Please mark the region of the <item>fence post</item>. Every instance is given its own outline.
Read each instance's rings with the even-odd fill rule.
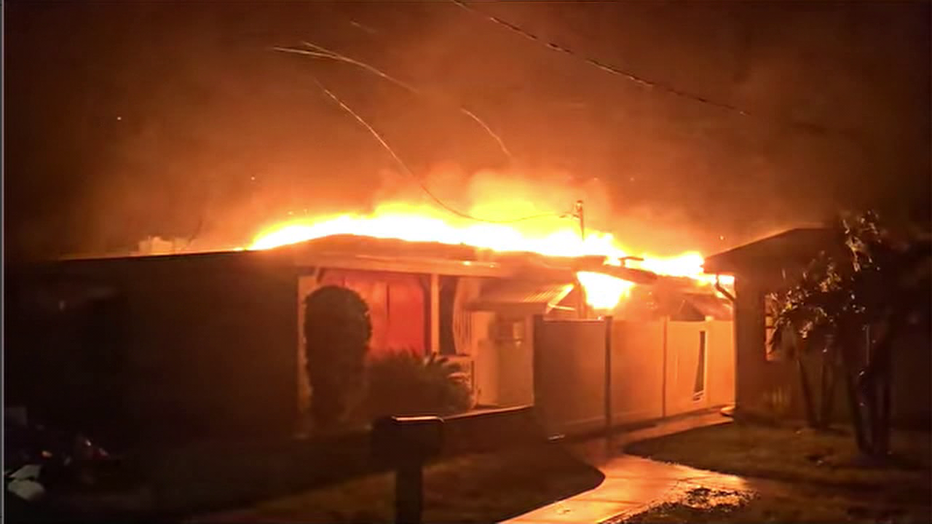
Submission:
[[[606,436],[611,437],[613,425],[612,398],[612,334],[613,316],[604,316],[605,328],[605,380],[604,403],[606,431]]]
[[[544,320],[543,316],[538,314],[533,316],[532,351],[532,378],[533,402],[535,413],[542,425],[547,431],[549,437],[549,422],[547,419],[547,400],[540,379],[542,375],[539,355],[541,354],[540,348],[541,346],[540,342],[544,324]]]
[[[423,417],[389,417],[377,420],[373,426],[372,436],[374,453],[378,459],[390,463],[395,471],[395,524],[418,524],[422,523],[423,499],[423,467],[427,459],[438,454],[442,444],[443,419],[431,416]]]
[[[423,499],[423,462],[418,460],[411,460],[397,466],[395,472],[395,522],[399,524],[418,524],[422,523]]]
[[[661,417],[664,418],[667,416],[667,390],[668,358],[668,316],[664,316],[662,326],[662,367],[663,369],[661,385]]]

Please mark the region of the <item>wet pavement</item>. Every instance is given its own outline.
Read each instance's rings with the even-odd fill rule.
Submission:
[[[620,455],[601,465],[600,469],[606,477],[602,484],[591,490],[520,516],[506,522],[527,524],[536,523],[597,523],[620,520],[647,510],[658,504],[685,499],[689,492],[697,488],[703,488],[733,492],[749,492],[753,490],[746,480],[740,477],[702,470],[674,464],[668,464],[628,455]]]
[[[611,440],[599,439],[571,445],[571,449],[582,458],[600,469],[605,476],[604,482],[594,489],[530,512],[510,520],[505,524],[562,523],[601,523],[619,521],[647,510],[656,505],[687,499],[691,491],[698,488],[743,493],[756,491],[758,487],[741,477],[656,461],[624,454],[620,451],[625,445],[635,441],[662,436],[699,427],[731,422],[717,413],[706,413],[667,422],[651,427],[614,436]]]

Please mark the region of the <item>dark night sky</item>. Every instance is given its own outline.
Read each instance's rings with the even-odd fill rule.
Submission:
[[[506,168],[519,173],[566,172],[581,186],[598,177],[615,214],[592,218],[603,227],[631,227],[617,236],[644,241],[665,236],[642,233],[625,216],[677,231],[679,247],[713,252],[783,227],[828,217],[838,210],[870,206],[927,220],[932,196],[930,157],[930,2],[761,2],[499,3],[477,7],[581,53],[688,92],[743,107],[755,115],[745,117],[649,89],[542,47],[451,3],[143,2],[21,2],[5,2],[5,167],[6,249],[11,257],[130,249],[145,236],[221,235],[234,244],[250,239],[259,223],[280,219],[291,209],[333,212],[370,206],[392,159],[314,86],[311,72],[377,126],[419,175],[440,164],[454,164],[466,171]],[[431,104],[352,66],[273,52],[269,47],[295,45],[306,39],[370,63],[447,100],[447,105]],[[498,131],[515,157],[510,165],[487,135],[454,109],[458,103],[470,107]],[[785,124],[793,120],[821,124],[828,133]]]

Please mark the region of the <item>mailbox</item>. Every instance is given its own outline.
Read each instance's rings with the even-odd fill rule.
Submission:
[[[399,524],[418,524],[422,522],[423,492],[423,465],[427,459],[439,454],[442,447],[443,419],[434,416],[412,417],[397,417],[393,416],[376,420],[373,425],[372,436],[372,451],[377,459],[391,464],[395,470],[395,522]]]
[[[433,416],[411,417],[399,417],[393,416],[376,420],[373,426],[372,436],[373,451],[378,458],[397,464],[401,462],[421,462],[440,453],[442,443],[443,419]]]

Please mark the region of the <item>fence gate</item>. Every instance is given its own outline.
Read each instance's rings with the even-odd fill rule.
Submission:
[[[534,384],[535,406],[545,429],[550,436],[584,433],[605,428],[608,422],[606,414],[611,413],[610,398],[606,394],[607,377],[606,370],[611,368],[610,354],[605,349],[610,346],[611,317],[605,320],[545,320],[538,315],[534,321]]]

